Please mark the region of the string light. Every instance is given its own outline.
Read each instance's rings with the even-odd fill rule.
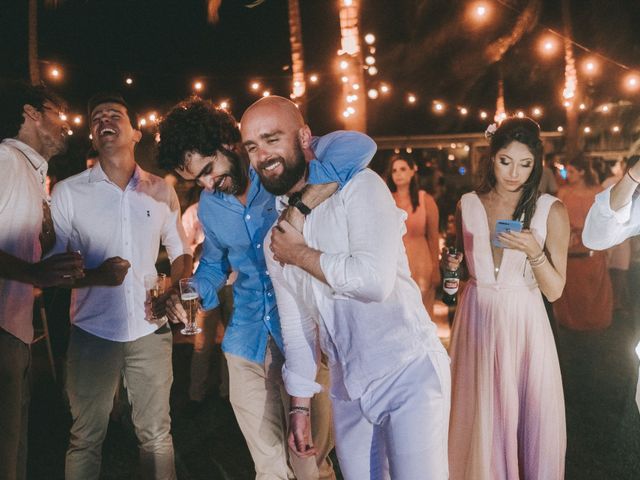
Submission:
[[[535,117],[539,117],[542,115],[542,111],[541,108],[537,107],[534,107],[532,111],[532,115]]]
[[[314,74],[310,75],[309,79],[311,83],[317,83],[318,81],[318,76],[317,74]]]
[[[480,112],[480,117],[482,120],[486,120],[488,116],[487,112],[483,111]]]
[[[634,75],[633,73],[626,76],[624,82],[625,86],[628,91],[633,92],[637,91],[640,86],[640,81],[639,77],[635,74]]]
[[[579,106],[579,110],[583,111],[586,110],[586,105],[583,103],[582,102]]]
[[[127,77],[125,80],[125,84],[128,85],[132,85],[133,83],[133,79],[131,77]]]
[[[365,63],[370,66],[375,64],[376,61],[374,57],[370,55],[365,58]]]
[[[369,33],[364,36],[365,43],[369,45],[373,45],[375,42],[376,38],[373,33]]]
[[[139,126],[143,127],[146,126],[147,122],[145,118],[141,118],[139,122]]]
[[[68,135],[71,136],[74,134],[73,130],[70,130],[70,128],[67,132]]]
[[[413,94],[408,94],[407,97],[407,101],[411,104],[412,104],[416,103],[417,99],[415,95]]]
[[[350,80],[349,79],[346,75],[344,76],[342,76],[341,79],[342,83],[346,83]]]
[[[603,113],[608,113],[610,111],[610,107],[607,105],[603,105],[601,109]]]
[[[468,113],[468,109],[464,107],[461,107],[460,109],[460,113],[461,115],[466,116]]]
[[[585,74],[590,75],[595,75],[598,71],[598,64],[596,60],[591,58],[586,60],[585,60],[582,65],[582,69]]]
[[[389,93],[390,89],[388,85],[384,84],[382,84],[381,83],[380,88],[381,93],[385,94]]]
[[[76,116],[73,121],[76,125],[80,125],[82,121],[82,118],[80,116]]]
[[[198,92],[202,91],[204,87],[203,83],[200,81],[196,81],[193,85],[194,90]]]
[[[620,127],[618,125],[614,125],[612,128],[612,132],[615,133],[619,133],[620,131]]]
[[[270,91],[268,90],[264,90],[266,91],[263,91],[262,95],[263,97],[267,97],[271,95]]]
[[[548,56],[552,55],[557,52],[558,46],[558,42],[556,38],[548,35],[545,35],[540,42],[540,50],[542,54]]]
[[[519,118],[524,118],[525,115],[523,111],[517,111],[516,116]]]
[[[341,62],[340,60],[340,69],[345,70],[348,68],[349,64],[346,60],[342,60]]]
[[[260,87],[260,83],[258,82],[252,82],[250,88],[252,89],[250,90],[257,91]]]
[[[219,108],[223,110],[227,110],[229,107],[229,102],[225,100],[225,101],[220,102],[219,107]]]
[[[440,113],[444,112],[445,108],[445,106],[442,102],[436,101],[433,104],[433,109],[436,113]]]
[[[564,130],[565,129],[561,126],[558,126],[557,129],[558,132],[562,133]]]
[[[373,66],[369,67],[367,70],[369,74],[369,75],[373,76],[377,74],[378,72],[378,71],[377,67]]]
[[[149,121],[153,123],[154,122],[156,121],[157,117],[155,113],[150,113],[148,117]]]
[[[379,95],[379,93],[377,89],[376,89],[373,88],[368,91],[368,97],[371,99],[377,99]]]
[[[588,126],[584,127],[584,130],[583,130],[585,134],[587,134],[591,133],[591,128]]]
[[[62,75],[61,70],[57,67],[52,67],[50,70],[50,76],[54,79],[58,80],[61,76]]]
[[[68,118],[66,114],[62,113],[60,113],[59,116],[60,120],[65,121],[67,121]]]
[[[352,85],[352,89],[354,90],[358,90],[360,89],[360,85],[357,83],[356,83]]]

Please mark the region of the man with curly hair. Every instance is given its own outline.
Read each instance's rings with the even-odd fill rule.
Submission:
[[[29,397],[30,345],[33,339],[33,316],[34,286],[43,287],[59,285],[68,286],[78,277],[82,276],[82,260],[79,254],[63,253],[41,261],[41,254],[50,248],[55,238],[45,185],[48,162],[51,157],[66,150],[68,126],[61,115],[64,102],[43,87],[34,87],[18,82],[7,82],[0,85],[0,161],[3,173],[0,177],[0,480],[26,479],[27,421]]]
[[[198,214],[205,233],[203,253],[195,276],[205,310],[219,310],[218,292],[225,282],[231,269],[239,274],[234,286],[234,311],[222,344],[229,367],[230,401],[254,461],[257,479],[289,479],[292,475],[288,460],[286,439],[288,399],[282,383],[283,347],[279,318],[272,284],[266,267],[262,242],[265,235],[278,216],[274,196],[263,187],[256,172],[250,168],[235,119],[228,113],[203,100],[193,99],[177,104],[160,124],[159,158],[162,167],[174,170],[185,179],[195,181],[205,189],[200,198]],[[313,140],[313,149],[317,159],[310,162],[308,172],[310,185],[285,215],[300,229],[304,222],[304,214],[327,198],[359,171],[367,165],[375,151],[375,143],[367,136],[354,132],[336,132]],[[325,392],[313,406],[314,442],[317,453],[315,458],[289,458],[297,479],[336,478],[327,457],[331,448],[329,403]],[[318,376],[320,383],[327,384],[326,367],[320,369]],[[184,319],[184,312],[178,301],[172,314]]]

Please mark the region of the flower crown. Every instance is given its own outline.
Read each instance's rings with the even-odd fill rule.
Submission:
[[[486,139],[490,139],[494,135],[497,130],[498,126],[496,123],[491,123],[487,128],[484,133],[484,135]]]

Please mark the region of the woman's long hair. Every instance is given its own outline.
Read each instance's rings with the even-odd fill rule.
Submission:
[[[490,139],[490,155],[481,166],[476,191],[481,194],[485,194],[494,189],[496,182],[493,163],[497,152],[501,149],[507,147],[513,142],[519,142],[525,145],[533,156],[534,161],[532,172],[521,188],[521,195],[512,217],[515,220],[523,220],[523,228],[529,228],[531,220],[535,212],[536,203],[539,195],[538,188],[541,179],[543,168],[542,160],[543,156],[543,146],[540,136],[540,127],[536,122],[528,118],[510,117],[502,122]]]
[[[389,162],[386,175],[386,182],[390,190],[395,193],[397,191],[397,187],[394,182],[392,177],[393,165],[398,161],[402,161],[406,162],[410,169],[414,171],[414,175],[411,179],[409,186],[409,191],[412,208],[412,212],[415,212],[419,204],[419,187],[418,180],[417,165],[411,157],[393,156]]]
[[[578,153],[572,158],[568,161],[568,165],[572,166],[577,170],[584,172],[584,181],[587,186],[591,187],[599,184],[599,180],[590,160],[581,153]]]

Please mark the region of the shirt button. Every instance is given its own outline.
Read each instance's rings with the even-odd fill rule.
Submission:
[[[259,249],[261,248],[261,244],[259,243],[255,246]]]
[[[246,220],[250,220],[251,216],[248,214],[245,216]]]
[[[271,297],[272,295],[272,293],[270,292],[266,294],[268,295],[266,296]]]
[[[265,320],[269,321],[270,320],[270,316],[268,314],[265,318]]]
[[[265,271],[265,273],[268,277],[269,276],[269,272],[267,271]]]

